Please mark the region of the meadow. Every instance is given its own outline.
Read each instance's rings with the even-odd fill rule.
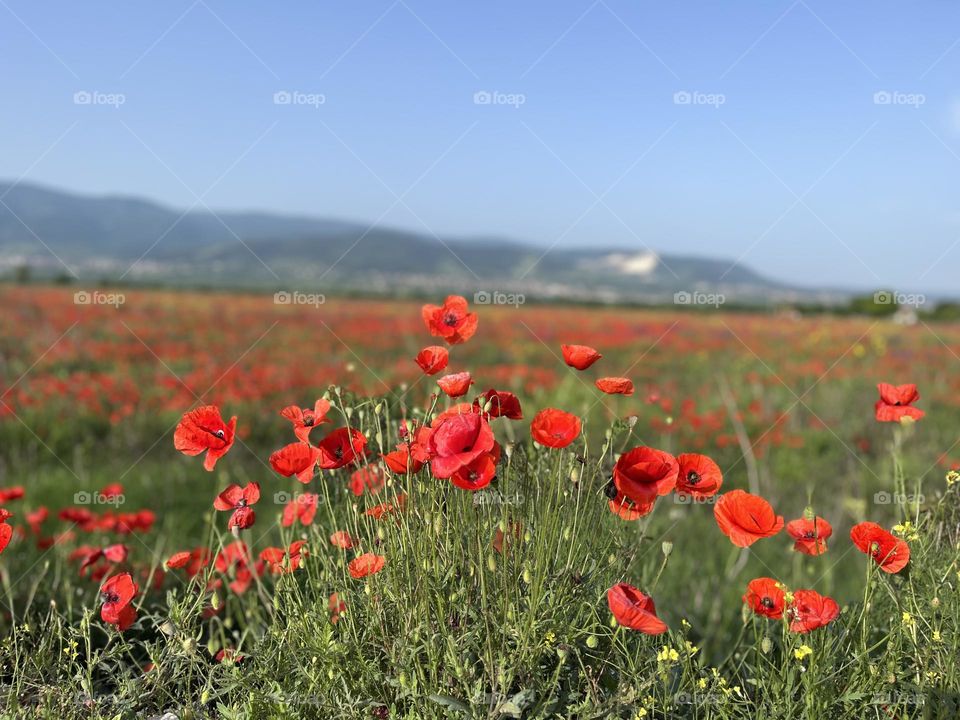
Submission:
[[[0,524],[2,603],[0,708],[13,717],[422,718],[948,718],[960,715],[960,505],[960,325],[927,322],[906,326],[874,318],[527,304],[423,312],[423,301],[332,298],[299,304],[256,294],[106,290],[77,302],[74,287],[0,286],[0,506],[12,515]],[[433,346],[449,351],[449,366],[427,375],[414,358]],[[879,383],[920,389],[880,404]],[[571,343],[599,350],[600,359],[573,357],[560,348]]]

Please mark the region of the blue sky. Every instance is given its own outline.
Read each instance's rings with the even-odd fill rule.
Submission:
[[[87,192],[136,194],[183,208],[200,202],[214,209],[263,209],[351,219],[455,236],[506,236],[550,246],[629,247],[737,259],[776,278],[803,284],[952,292],[960,256],[960,74],[960,4],[945,1],[857,3],[791,0],[665,3],[614,1],[456,3],[422,0],[262,4],[209,0],[130,3],[0,0],[0,47],[3,54],[0,175]]]

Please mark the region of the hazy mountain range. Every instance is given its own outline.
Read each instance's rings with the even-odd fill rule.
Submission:
[[[25,183],[0,182],[0,274],[6,276],[27,265],[36,276],[75,274],[81,283],[114,280],[236,286],[325,292],[338,289],[374,292],[457,290],[515,292],[544,297],[608,300],[660,300],[678,293],[723,293],[726,297],[747,300],[824,299],[837,295],[779,284],[732,260],[678,256],[663,252],[608,248],[599,239],[595,247],[577,249],[544,247],[511,240],[477,237],[450,238],[337,220],[258,212],[181,211],[142,198],[115,196],[86,196]]]

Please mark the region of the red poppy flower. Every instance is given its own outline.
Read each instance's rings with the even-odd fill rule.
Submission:
[[[214,658],[217,663],[230,662],[237,664],[242,663],[247,657],[231,648],[223,648],[217,652]]]
[[[330,535],[330,541],[333,546],[342,549],[349,549],[355,546],[355,542],[351,536],[347,530],[339,530]]]
[[[493,550],[499,554],[503,554],[509,551],[512,545],[521,538],[523,530],[522,524],[516,521],[512,521],[504,524],[498,525],[494,533],[491,543]]]
[[[418,472],[422,469],[424,463],[418,460],[412,456],[410,446],[402,442],[394,452],[383,454],[381,456],[389,470],[398,475],[404,475],[408,472],[414,474]]]
[[[481,489],[489,485],[496,473],[496,466],[500,453],[499,445],[495,443],[493,452],[482,454],[469,463],[460,467],[450,478],[453,485],[459,488],[472,491]]]
[[[794,550],[808,555],[817,556],[826,552],[827,548],[826,541],[832,534],[832,527],[824,518],[816,517],[812,520],[805,517],[787,522],[786,531],[795,541]]]
[[[910,555],[909,547],[905,541],[896,537],[874,522],[863,522],[853,527],[850,534],[853,542],[859,550],[871,556],[884,572],[891,573],[896,573],[903,569],[909,561]]]
[[[519,400],[515,394],[507,391],[498,391],[494,389],[490,389],[474,400],[473,406],[474,412],[485,414],[491,417],[505,417],[512,420],[519,420],[523,418],[521,406]]]
[[[644,505],[653,500],[658,496],[670,493],[676,485],[679,471],[677,460],[671,454],[655,449],[641,446],[633,449],[619,457],[613,471],[613,482],[617,491],[634,503]]]
[[[315,426],[331,421],[325,417],[331,408],[330,402],[321,398],[316,401],[313,409],[303,408],[293,405],[284,408],[280,411],[280,415],[290,421],[293,425],[296,437],[303,443],[309,443],[309,434]]]
[[[12,486],[12,487],[0,489],[0,505],[5,504],[13,500],[22,499],[26,493],[22,486]]]
[[[261,551],[260,556],[261,560],[273,574],[286,574],[291,573],[298,569],[307,552],[304,548],[306,544],[305,540],[293,541],[287,550],[275,547],[268,547]]]
[[[32,531],[35,535],[39,535],[41,532],[41,526],[46,521],[49,516],[49,512],[48,508],[44,506],[40,506],[35,511],[27,513],[25,518]]]
[[[100,492],[100,495],[105,498],[111,499],[121,497],[124,495],[124,489],[122,484],[118,483],[112,483],[103,487]]]
[[[332,624],[336,624],[339,620],[342,613],[346,611],[347,607],[345,603],[340,600],[338,593],[335,592],[330,595],[328,602],[328,607],[330,614],[330,620]]]
[[[569,366],[581,371],[588,368],[603,356],[592,347],[581,345],[561,345],[561,349],[565,363]]]
[[[269,458],[269,463],[274,470],[284,477],[296,476],[297,480],[303,483],[308,483],[314,477],[316,466],[320,458],[321,451],[304,442],[294,442],[272,453]]]
[[[633,383],[630,379],[622,377],[605,377],[596,380],[595,384],[598,389],[607,394],[619,394],[629,396],[634,394],[634,387]]]
[[[924,417],[925,412],[912,406],[920,397],[915,384],[908,384],[897,386],[886,383],[878,383],[880,398],[875,405],[875,416],[877,421],[884,422],[899,422],[903,417],[908,417],[914,420],[918,420]]]
[[[427,442],[431,459],[431,470],[435,478],[448,479],[461,468],[470,464],[482,455],[491,452],[495,444],[493,432],[488,423],[480,414],[470,414],[442,415],[434,420]]]
[[[386,564],[386,557],[370,553],[364,553],[353,560],[349,563],[348,568],[350,575],[355,579],[360,579],[380,572]]]
[[[476,313],[469,313],[467,300],[461,296],[451,295],[446,298],[443,306],[438,306],[427,304],[422,307],[421,314],[427,328],[433,336],[442,338],[451,345],[463,343],[470,339],[477,330],[478,320]]]
[[[188,577],[195,577],[205,567],[209,565],[210,553],[207,548],[202,547],[189,551],[184,551],[176,553],[167,560],[166,565],[167,569],[174,569],[185,568]]]
[[[780,619],[783,615],[786,603],[785,591],[779,582],[769,577],[762,577],[749,581],[746,592],[743,596],[743,601],[754,613],[773,619]]]
[[[319,466],[323,469],[337,469],[352,463],[359,464],[360,460],[365,456],[367,439],[358,429],[350,428],[338,428],[327,435],[319,444]]]
[[[303,493],[297,495],[286,504],[282,515],[281,526],[288,527],[293,525],[298,519],[303,526],[308,526],[312,524],[317,511],[319,496],[312,493]]]
[[[667,631],[667,625],[657,617],[654,601],[636,588],[626,583],[618,583],[609,589],[607,595],[608,605],[617,622],[622,626],[651,635],[657,635]]]
[[[679,468],[676,489],[678,493],[700,499],[713,496],[718,492],[723,482],[722,473],[718,465],[710,458],[705,455],[693,453],[684,453],[676,457]]]
[[[79,572],[81,576],[84,574],[85,570],[93,565],[102,558],[114,564],[122,563],[126,560],[128,553],[128,549],[126,545],[122,544],[115,544],[101,548],[92,548],[85,546],[71,553],[70,559],[82,558]]]
[[[437,383],[440,387],[449,397],[454,398],[463,396],[474,382],[471,377],[469,372],[462,372],[444,376],[437,380]]]
[[[386,502],[367,509],[364,513],[364,515],[372,517],[376,520],[379,520],[386,516],[402,511],[406,503],[406,494],[401,494],[397,496],[395,503]]]
[[[655,503],[654,499],[644,502],[634,502],[618,491],[614,488],[616,496],[608,501],[608,506],[611,511],[623,520],[632,521],[637,520],[649,514],[653,509]]]
[[[414,360],[426,375],[433,375],[443,370],[447,367],[449,360],[449,353],[447,349],[441,346],[429,346],[420,351]]]
[[[126,572],[111,577],[104,582],[100,589],[102,602],[101,611],[102,620],[116,626],[118,630],[124,631],[132,624],[136,617],[136,613],[131,603],[139,590],[130,573]]]
[[[223,422],[219,408],[212,405],[199,407],[184,414],[175,430],[174,443],[176,449],[186,455],[195,456],[205,451],[207,452],[204,463],[204,468],[209,471],[213,471],[217,461],[229,451],[233,444],[237,421],[236,416],[232,417],[228,425]]]
[[[234,511],[228,523],[228,529],[238,528],[247,529],[255,523],[255,513],[251,506],[257,503],[260,497],[260,488],[258,483],[252,482],[242,488],[235,484],[229,486],[217,496],[214,502],[215,509],[222,511],[232,510]]]
[[[580,418],[570,413],[554,408],[549,408],[539,411],[531,423],[531,435],[534,441],[547,447],[558,449],[567,447],[580,435],[582,427]]]
[[[249,567],[250,557],[246,544],[238,540],[222,548],[215,558],[215,567],[218,572],[225,575],[232,574],[233,578],[229,584],[230,589],[237,594],[242,594],[248,590],[253,580],[253,573]]]
[[[13,528],[5,521],[13,515],[4,509],[0,509],[0,554],[4,551],[9,544],[13,534]]]
[[[376,494],[382,490],[385,483],[385,479],[383,471],[376,465],[368,465],[357,470],[352,473],[349,485],[351,492],[356,496],[360,496],[366,491],[372,494]]]
[[[783,517],[776,515],[770,504],[763,498],[738,489],[720,496],[714,508],[715,518],[722,532],[738,547],[748,547],[760,539],[776,535],[784,526]]]
[[[836,601],[831,598],[822,596],[814,590],[806,590],[802,589],[794,592],[793,601],[787,612],[787,616],[790,621],[790,631],[804,634],[830,623],[839,615],[839,607]]]

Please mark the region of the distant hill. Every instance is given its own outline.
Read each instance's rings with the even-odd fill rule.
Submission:
[[[749,268],[728,260],[679,256],[649,251],[604,248],[601,242],[589,249],[548,248],[509,240],[484,238],[437,238],[431,235],[328,219],[255,212],[178,211],[141,198],[114,196],[84,196],[24,183],[0,183],[0,273],[8,274],[16,267],[28,266],[39,275],[64,273],[59,257],[85,282],[115,279],[313,290],[354,289],[379,292],[450,289],[520,292],[533,296],[617,301],[663,299],[677,292],[712,292],[743,300],[804,298],[813,292],[770,281]]]

